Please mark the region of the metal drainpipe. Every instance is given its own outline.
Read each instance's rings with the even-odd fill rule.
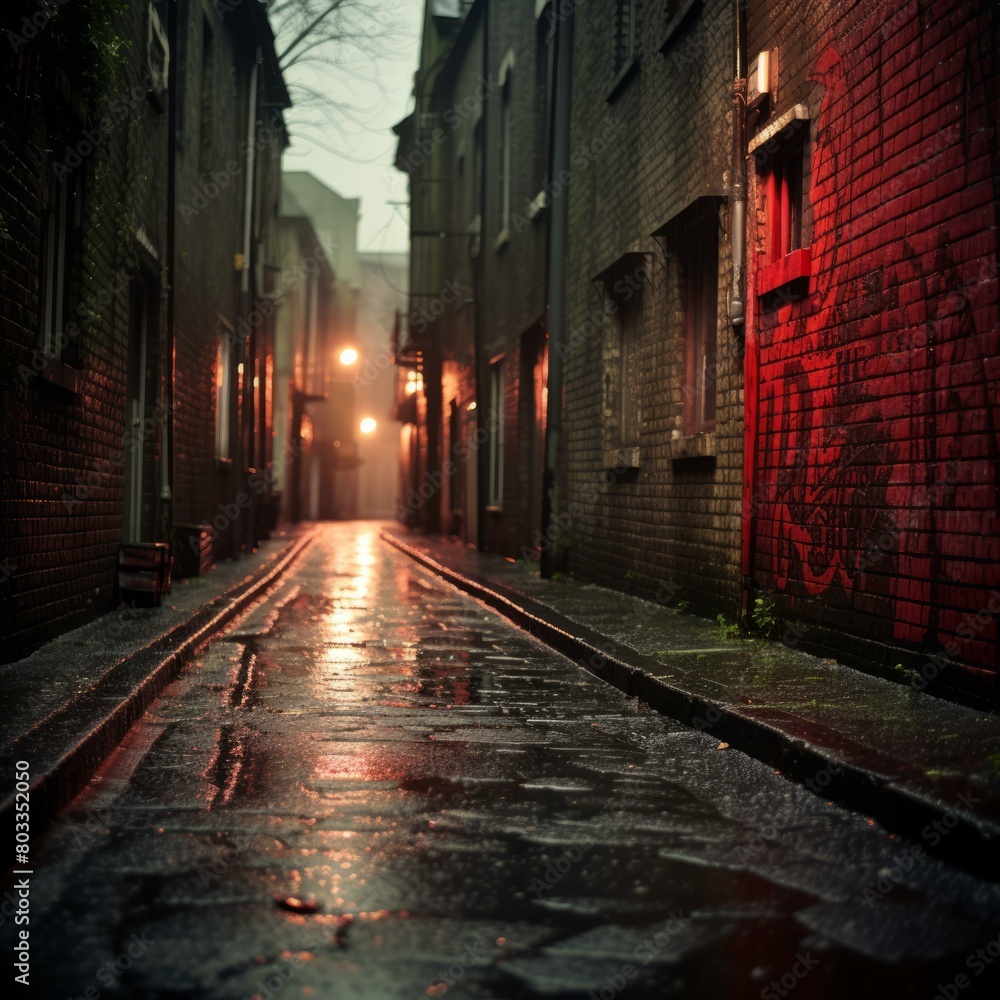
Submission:
[[[743,364],[744,368],[744,434],[741,527],[741,570],[740,609],[741,617],[746,617],[752,600],[756,521],[757,428],[759,387],[759,361],[756,334],[747,328],[745,287],[746,269],[746,212],[747,192],[746,163],[746,70],[745,66],[746,24],[745,0],[734,0],[734,56],[732,186],[730,210],[730,232],[732,247],[733,267],[729,314],[734,336],[742,332],[744,340]]]
[[[176,281],[176,147],[179,19],[180,15],[179,5],[173,3],[168,9],[167,33],[169,50],[173,55],[168,64],[167,99],[167,207],[166,230],[166,286],[162,289],[166,296],[165,329],[162,339],[161,377],[164,383],[163,392],[161,479],[160,491],[161,501],[161,538],[173,544],[173,499],[174,407],[175,353],[174,336]]]
[[[479,215],[479,252],[472,262],[473,303],[474,388],[477,405],[475,412],[476,443],[483,439],[483,432],[487,425],[487,409],[484,405],[488,381],[484,376],[484,366],[488,360],[484,358],[485,286],[483,271],[485,250],[487,186],[486,121],[486,103],[482,102],[480,114],[480,137],[484,147],[480,156],[479,197],[477,208]],[[474,452],[476,493],[474,500],[476,509],[475,536],[472,540],[477,549],[482,549],[484,542],[485,511],[488,494],[488,480],[486,458],[489,448],[477,447]],[[483,8],[481,67],[481,79],[489,82],[490,3],[486,2]]]
[[[562,414],[564,329],[566,318],[565,267],[569,188],[568,183],[551,204],[547,299],[549,304],[548,398],[547,402],[541,526],[541,575],[547,579],[556,571],[555,546],[557,473]],[[554,104],[555,126],[553,132],[551,179],[559,178],[569,171],[572,64],[572,38],[574,14],[572,7],[556,27],[556,90]]]
[[[734,60],[733,115],[732,182],[730,201],[730,232],[732,247],[732,281],[729,314],[731,324],[736,331],[745,324],[744,278],[745,274],[746,227],[746,155],[745,142],[746,86],[743,50],[745,43],[744,0],[734,0]]]
[[[251,353],[248,348],[252,337],[256,343],[256,333],[248,327],[251,309],[250,282],[253,227],[253,210],[255,179],[256,121],[258,90],[258,71],[263,52],[257,46],[249,84],[247,135],[247,159],[244,214],[243,264],[240,276],[240,303],[242,316],[247,322],[247,336],[242,338],[239,363],[243,363],[242,405],[238,411],[243,416],[238,429],[239,453],[237,466],[241,476],[246,476],[254,455],[244,452],[244,440],[249,445],[252,435],[243,433],[247,427],[252,427],[253,416],[252,412],[253,394],[252,390],[253,368]],[[253,512],[250,509],[234,531],[234,557],[238,558],[243,549],[253,550]]]

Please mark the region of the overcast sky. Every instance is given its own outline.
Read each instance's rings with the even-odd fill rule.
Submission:
[[[408,211],[404,205],[390,206],[387,201],[407,201],[406,178],[391,166],[397,141],[390,128],[412,110],[412,83],[417,61],[424,0],[380,0],[381,15],[390,18],[395,32],[392,44],[378,43],[378,56],[355,56],[353,68],[322,72],[293,66],[286,76],[290,87],[303,80],[330,97],[333,103],[353,105],[348,113],[336,113],[336,124],[296,128],[296,120],[303,112],[294,107],[286,116],[293,138],[283,157],[285,170],[306,170],[346,198],[361,197],[358,246],[362,250],[402,251],[408,249]],[[333,151],[328,151],[309,139],[310,134]]]

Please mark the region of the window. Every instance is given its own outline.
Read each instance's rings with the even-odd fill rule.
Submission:
[[[644,288],[649,279],[649,263],[645,254],[627,254],[605,277],[604,400],[604,460],[606,467],[637,467],[638,461],[642,389],[645,366],[642,350],[642,327]]]
[[[232,457],[231,412],[233,393],[233,362],[231,337],[224,331],[220,336],[216,365],[216,458],[222,461],[230,461]]]
[[[612,57],[612,76],[616,78],[627,69],[635,57],[636,45],[636,25],[638,0],[616,0],[612,9],[612,26],[611,35]]]
[[[705,198],[687,213],[681,224],[677,255],[684,331],[684,348],[685,358],[684,427],[686,436],[714,431],[716,415],[718,285],[719,271],[717,200]]]
[[[511,135],[511,71],[514,61],[513,51],[509,50],[501,65],[500,76],[501,89],[498,158],[498,202],[499,216],[498,235],[495,246],[498,251],[508,240],[511,211],[511,168],[512,164]]]
[[[44,210],[41,253],[42,267],[42,287],[40,346],[45,356],[59,360],[68,341],[66,330],[70,314],[69,297],[74,252],[82,225],[82,202],[79,171],[67,171],[64,167],[48,182]]]
[[[762,200],[766,251],[757,274],[757,295],[764,295],[799,279],[808,278],[811,272],[810,250],[804,224],[806,162],[805,143],[809,120],[807,108],[798,105],[748,143],[757,165],[759,196]]]
[[[504,358],[500,358],[491,363],[489,370],[490,407],[489,414],[489,466],[488,489],[488,507],[495,510],[501,509],[503,498],[504,408]]]
[[[766,198],[767,202],[769,261],[774,262],[801,248],[802,185],[803,153],[801,143],[775,157],[768,177]]]
[[[639,429],[639,413],[641,393],[641,360],[638,354],[640,343],[638,328],[642,295],[642,287],[639,281],[634,294],[620,299],[619,326],[620,340],[619,371],[618,375],[620,389],[618,410],[621,444],[626,447],[638,445]]]
[[[161,110],[165,108],[169,66],[169,48],[166,31],[154,4],[161,0],[151,0],[148,6],[147,57],[147,66],[149,73],[150,89]]]
[[[482,214],[484,207],[482,203],[484,146],[483,145],[483,119],[481,116],[475,123],[473,130],[473,175],[471,185],[473,200],[472,218],[469,224],[469,231],[473,234],[470,243],[470,257],[478,257],[481,247],[481,235],[483,231]]]

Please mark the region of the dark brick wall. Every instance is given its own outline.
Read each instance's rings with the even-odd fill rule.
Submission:
[[[238,51],[232,28],[234,14],[222,19],[211,6],[190,1],[182,6],[180,33],[184,38],[184,83],[177,165],[178,210],[175,327],[176,361],[176,406],[174,432],[174,517],[176,522],[194,524],[219,520],[220,529],[214,540],[216,558],[233,554],[236,534],[222,511],[226,504],[240,488],[240,463],[236,454],[230,464],[217,462],[215,449],[217,354],[220,334],[234,336],[240,318],[239,273],[235,268],[234,255],[243,252],[243,197],[247,174],[245,147],[247,132],[246,53]],[[211,43],[205,41],[206,25],[211,33]]]
[[[261,29],[250,6],[237,8],[222,21],[211,4],[159,2],[158,10],[179,12],[181,42],[172,54],[184,100],[178,128],[176,269],[168,280],[169,144],[167,106],[151,86],[147,63],[149,4],[138,0],[81,0],[65,7],[29,43],[4,52],[0,66],[3,93],[0,210],[0,336],[4,345],[2,410],[4,495],[1,512],[5,656],[15,656],[50,636],[113,606],[116,550],[127,529],[124,509],[132,430],[128,406],[130,358],[143,311],[148,324],[143,440],[141,539],[169,541],[171,521],[210,522],[245,484],[246,473],[220,472],[215,463],[215,367],[219,323],[238,324],[241,302],[233,255],[243,250],[243,190],[247,164],[238,151],[247,129],[248,80]],[[72,228],[66,344],[57,361],[41,355],[44,190],[55,165],[72,166],[80,178],[81,210]],[[85,23],[111,10],[110,30],[123,44],[123,63],[96,83]],[[267,239],[283,135],[279,119],[272,142],[263,144],[259,154],[266,195],[256,207],[254,241]],[[202,101],[202,26],[206,17],[215,29],[215,84]],[[169,399],[168,295],[176,305],[175,397]],[[173,498],[163,490],[166,426],[172,413],[174,423]],[[4,8],[0,27],[15,27],[38,5],[13,3]],[[223,530],[216,544],[216,556],[231,550],[234,532]],[[211,109],[211,129],[201,129],[203,106]],[[148,306],[134,292],[140,281],[146,289]],[[201,147],[203,135],[211,138],[210,156]],[[241,539],[256,537],[245,524]]]
[[[797,301],[759,299],[755,293],[767,235],[765,192],[768,150],[750,170],[750,322],[759,333],[760,367],[755,489],[749,501],[756,516],[755,579],[814,631],[806,639],[851,656],[893,665],[909,649],[929,680],[939,673],[993,688],[998,666],[996,618],[1000,608],[1000,410],[998,406],[997,180],[998,18],[992,3],[915,2],[813,4],[806,36],[798,8],[782,4],[752,4],[749,50],[779,49],[780,88],[772,119],[799,102],[808,106],[804,244],[811,249],[811,276]]]
[[[434,404],[423,409],[430,423],[421,428],[421,454],[434,496],[403,515],[426,529],[455,534],[464,540],[514,557],[535,542],[540,514],[541,449],[539,444],[543,361],[547,212],[532,220],[526,211],[545,183],[545,71],[537,62],[544,51],[533,0],[491,5],[481,0],[447,38],[425,30],[425,46],[432,37],[452,48],[446,59],[433,47],[424,53],[412,138],[403,138],[399,163],[410,175],[412,214],[410,333],[424,355],[424,384]],[[490,421],[489,364],[500,356],[505,369],[503,503],[486,512],[486,470],[494,427]],[[511,167],[509,205],[505,218],[501,198],[502,73],[507,81],[510,119]],[[541,359],[535,368],[525,368],[521,343],[530,342],[530,357]],[[437,446],[437,468],[428,446],[428,439]],[[531,376],[526,387],[520,383],[524,371]],[[425,235],[445,231],[443,239]]]
[[[130,281],[144,267],[155,288],[164,249],[166,115],[145,96],[147,4],[134,2],[112,21],[115,33],[133,42],[119,71],[98,90],[89,84],[77,28],[94,4],[64,9],[27,44],[5,52],[0,71],[4,95],[0,254],[3,276],[0,291],[3,349],[3,480],[2,523],[5,574],[3,581],[5,656],[15,655],[44,638],[109,607],[113,601],[116,546],[121,539]],[[57,166],[73,165],[82,182],[81,214],[73,245],[65,344],[59,361],[40,355],[43,189]],[[4,28],[35,12],[37,5],[10,5],[4,12]],[[155,455],[160,445],[158,425],[146,435],[145,447]],[[156,411],[156,384],[148,399],[147,416]],[[153,302],[154,319],[163,315],[159,298]]]
[[[741,354],[727,319],[730,248],[724,225],[731,143],[732,5],[724,0],[708,0],[691,10],[682,26],[671,33],[666,2],[642,3],[635,67],[613,95],[609,32],[614,4],[604,1],[577,6],[574,33],[570,179],[555,196],[569,197],[564,442],[558,511],[563,527],[549,543],[560,546],[572,572],[608,585],[654,594],[668,581],[695,610],[737,612],[740,598],[740,497],[742,470]],[[718,408],[714,435],[685,436],[684,322],[680,307],[680,274],[669,228],[696,199],[714,199],[719,253],[717,367],[708,377],[716,384]],[[605,293],[597,279],[618,262],[631,274],[645,261],[638,340],[629,372],[640,401],[638,469],[616,468],[604,378],[618,362],[610,319],[604,319]]]
[[[528,207],[544,189],[546,180],[545,107],[547,50],[544,41],[547,19],[535,20],[535,0],[518,0],[506,4],[490,3],[487,47],[488,79],[498,85],[503,65],[513,57],[507,76],[511,139],[510,214],[505,220],[501,212],[501,163],[502,91],[498,86],[485,101],[485,206],[480,267],[483,306],[480,384],[488,386],[487,371],[491,359],[503,354],[505,395],[504,416],[504,488],[501,509],[483,513],[482,547],[515,558],[536,545],[540,521],[539,499],[533,492],[542,477],[542,454],[533,444],[539,433],[533,386],[521,384],[525,368],[521,342],[526,338],[534,344],[544,327],[548,210],[531,219]],[[508,236],[503,245],[497,245],[498,234],[506,228]]]
[[[475,544],[477,537],[477,473],[481,442],[477,437],[480,416],[476,377],[476,325],[483,313],[483,303],[477,269],[489,250],[489,238],[481,229],[476,235],[476,218],[481,209],[477,199],[483,180],[477,176],[476,122],[484,122],[492,96],[482,82],[485,26],[480,11],[465,25],[460,47],[455,49],[437,88],[436,98],[445,137],[441,152],[450,191],[447,207],[448,232],[458,234],[447,239],[442,293],[451,282],[442,317],[443,359],[441,384],[443,484],[440,493],[442,530]],[[478,245],[478,257],[471,252]],[[467,409],[475,401],[477,409]]]

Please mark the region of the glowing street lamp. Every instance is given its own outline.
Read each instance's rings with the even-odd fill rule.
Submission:
[[[312,443],[314,436],[313,424],[308,414],[303,414],[301,419],[300,428],[300,439],[306,446]]]
[[[370,417],[366,417],[360,421],[360,429],[363,434],[370,434],[375,431],[377,424],[376,420]]]
[[[351,347],[347,347],[341,351],[339,357],[340,363],[346,366],[351,366],[357,361],[359,356],[357,350]]]

